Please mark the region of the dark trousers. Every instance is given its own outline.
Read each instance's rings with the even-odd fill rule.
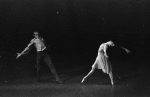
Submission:
[[[39,73],[40,67],[40,63],[41,59],[45,59],[44,60],[49,67],[54,76],[55,76],[56,80],[60,79],[59,78],[55,69],[53,65],[50,57],[46,51],[39,51],[41,52],[37,52],[37,67],[36,65],[37,69],[37,75],[39,80],[40,78],[41,77]]]

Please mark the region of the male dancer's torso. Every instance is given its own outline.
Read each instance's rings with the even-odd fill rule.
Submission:
[[[36,48],[37,52],[43,51],[47,48],[46,47],[43,40],[40,38],[35,38],[31,40],[31,44],[33,44],[33,42]]]

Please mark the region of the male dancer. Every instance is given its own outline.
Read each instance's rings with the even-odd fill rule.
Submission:
[[[95,69],[102,69],[103,72],[109,74],[109,76],[111,80],[111,84],[113,85],[114,83],[113,79],[112,68],[110,62],[108,58],[108,56],[106,52],[106,51],[109,45],[110,46],[115,46],[115,44],[111,41],[107,41],[109,42],[103,43],[101,44],[98,51],[98,55],[96,59],[96,60],[92,66],[92,68],[90,72],[82,79],[81,83],[83,83],[86,78],[93,73]],[[123,48],[128,54],[130,51],[123,47],[120,48]]]
[[[34,37],[30,42],[26,48],[20,53],[16,53],[18,54],[16,58],[19,58],[22,54],[26,54],[30,51],[26,52],[26,51],[29,50],[29,49],[33,43],[37,51],[37,67],[36,65],[37,69],[37,73],[38,81],[40,80],[40,76],[39,72],[40,68],[40,64],[38,63],[40,63],[40,59],[44,58],[44,60],[51,70],[51,71],[55,77],[58,82],[62,83],[62,82],[58,76],[56,71],[54,67],[50,58],[50,57],[46,51],[47,48],[45,42],[44,44],[44,39],[40,37],[39,37],[38,33],[39,34],[38,32],[34,32]]]

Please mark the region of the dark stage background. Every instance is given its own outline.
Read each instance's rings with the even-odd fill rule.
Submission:
[[[117,45],[119,45],[129,49],[132,53],[127,54],[119,48],[115,47],[110,47],[108,50],[108,55],[112,64],[114,74],[118,75],[125,74],[129,71],[134,71],[139,70],[142,68],[147,68],[149,64],[149,51],[150,47],[149,42],[150,23],[149,25],[150,17],[150,0],[0,0],[0,53],[0,64],[1,80],[5,77],[12,77],[12,78],[36,75],[36,68],[34,67],[36,63],[36,49],[33,47],[27,55],[23,56],[16,60],[15,57],[17,52],[21,52],[28,44],[33,37],[33,32],[37,30],[40,34],[51,47],[50,55],[54,65],[60,75],[62,74],[79,73],[81,74],[89,72],[89,71],[97,56],[97,52],[100,44],[111,40]],[[48,67],[42,63],[43,65],[41,72],[46,73],[45,74],[50,72]]]

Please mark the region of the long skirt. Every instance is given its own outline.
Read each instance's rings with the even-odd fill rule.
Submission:
[[[111,64],[109,60],[104,54],[103,52],[99,52],[99,53],[95,62],[96,62],[95,65],[96,68],[98,69],[102,69],[103,72],[108,74],[113,71],[112,70]]]

